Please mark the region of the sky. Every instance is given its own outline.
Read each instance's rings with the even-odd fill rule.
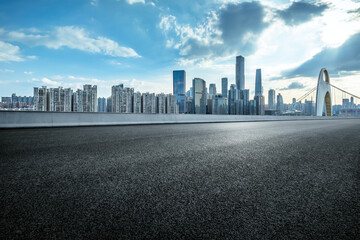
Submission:
[[[323,66],[329,71],[331,83],[356,95],[360,95],[360,0],[308,1],[270,0],[256,1],[222,0],[32,0],[0,0],[0,96],[9,96],[13,93],[22,96],[33,96],[33,87],[45,86],[50,87],[71,87],[74,91],[86,84],[94,84],[98,86],[98,97],[107,97],[111,95],[111,86],[123,83],[125,87],[132,87],[141,92],[172,93],[172,70],[185,70],[187,75],[186,89],[190,89],[193,77],[203,78],[207,84],[215,83],[219,93],[221,77],[228,77],[229,85],[235,83],[235,59],[237,55],[245,56],[245,86],[253,94],[255,86],[255,74],[257,67],[262,69],[264,96],[271,87],[282,94],[285,102],[290,102],[293,97],[298,98],[316,86],[318,75]]]

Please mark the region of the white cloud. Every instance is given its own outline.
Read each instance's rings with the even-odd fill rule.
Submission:
[[[14,71],[15,70],[5,69],[0,69],[0,72],[9,73],[13,73]]]
[[[92,53],[107,55],[117,57],[141,57],[131,48],[121,46],[116,42],[103,36],[91,37],[89,32],[82,28],[74,26],[63,26],[61,27],[55,27],[52,31],[41,34],[33,35],[35,34],[29,34],[19,31],[15,31],[7,32],[0,28],[0,39],[4,39],[10,41],[15,41],[34,46],[45,46],[51,49],[59,49],[63,47],[66,47]]]
[[[127,2],[127,3],[131,4],[140,3],[145,4],[145,0],[126,0]]]
[[[62,84],[59,82],[53,81],[49,79],[44,77],[43,79],[42,77],[42,82],[45,84],[52,86],[58,86]]]
[[[22,61],[25,60],[21,57],[20,52],[20,48],[17,46],[1,41],[0,42],[0,62],[3,61],[7,62],[10,61]]]
[[[28,75],[32,75],[34,73],[32,72],[26,72],[25,70],[24,74]]]
[[[98,0],[91,0],[90,3],[91,5],[96,6],[98,5]]]
[[[34,60],[38,58],[37,56],[27,56],[28,59]]]

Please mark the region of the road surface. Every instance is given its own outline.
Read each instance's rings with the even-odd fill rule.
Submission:
[[[1,210],[0,239],[26,238],[47,239],[61,238],[92,239],[106,238],[127,239],[177,239],[181,238],[220,239],[354,239],[360,235],[360,120],[345,120],[223,123],[93,127],[27,129],[16,129],[0,130],[0,160],[1,165],[0,198]]]

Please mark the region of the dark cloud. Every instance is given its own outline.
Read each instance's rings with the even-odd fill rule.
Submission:
[[[283,19],[286,25],[292,26],[301,24],[310,20],[314,17],[321,15],[329,6],[326,4],[313,3],[305,1],[297,1],[299,2],[294,2],[286,9],[277,11],[277,16],[282,19]]]
[[[239,49],[242,53],[246,55],[252,53],[255,49],[256,41],[264,29],[268,27],[269,23],[268,23],[263,20],[265,17],[265,11],[263,6],[258,2],[245,2],[237,5],[233,4],[228,5],[220,11],[219,16],[219,28],[222,32],[222,37],[226,45],[231,48]]]
[[[233,54],[251,55],[256,49],[257,40],[264,29],[268,27],[269,23],[265,22],[264,19],[266,14],[263,5],[255,1],[253,2],[246,2],[238,4],[229,4],[219,10],[218,15],[218,24],[214,25],[214,28],[222,33],[220,36],[215,35],[211,36],[213,39],[217,37],[221,40],[221,43],[209,44],[204,44],[204,42],[196,38],[188,39],[181,48],[186,49],[185,54],[188,58],[210,57],[217,56],[221,56]]]
[[[326,48],[298,67],[289,71],[287,71],[282,74],[283,78],[290,78],[298,76],[307,76],[312,77],[317,76],[321,68],[324,67],[328,70],[331,75],[337,74],[341,71],[360,71],[360,33],[357,33],[349,38],[344,44],[337,48]]]
[[[294,82],[292,83],[288,86],[288,87],[280,89],[281,90],[287,90],[298,89],[302,89],[306,87],[302,84],[298,82]]]

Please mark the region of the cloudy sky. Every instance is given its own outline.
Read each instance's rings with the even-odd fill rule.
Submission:
[[[220,92],[220,79],[228,76],[230,84],[235,82],[235,55],[245,56],[246,74],[245,86],[253,93],[255,84],[255,69],[262,68],[264,93],[271,88],[283,94],[286,103],[293,97],[297,98],[316,86],[317,77],[321,68],[326,67],[330,73],[332,83],[356,95],[360,95],[360,0],[306,1],[273,0],[253,1],[220,0],[35,0],[0,0],[0,96],[9,96],[14,92],[18,95],[32,95],[34,86],[82,88],[83,84],[98,84],[98,96],[105,97],[110,96],[110,86],[121,83],[138,91],[163,92],[167,93],[172,92],[172,70],[183,69],[187,71],[187,88],[189,90],[193,77],[201,77],[209,84],[215,82]]]

